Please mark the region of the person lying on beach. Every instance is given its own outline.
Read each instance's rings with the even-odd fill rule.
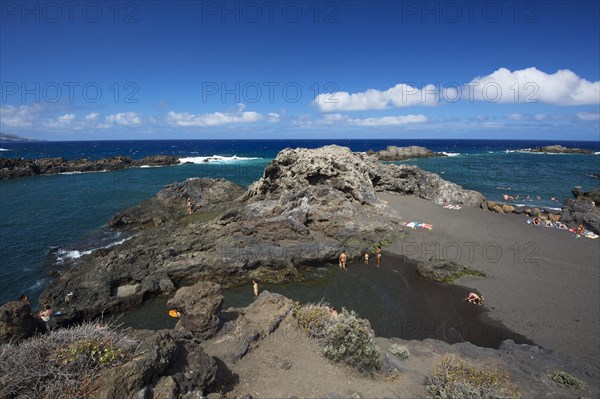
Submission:
[[[346,269],[347,255],[346,257],[345,251],[341,251],[343,252],[339,255],[339,267],[342,269]]]
[[[484,300],[483,296],[481,296],[475,293],[471,292],[467,298],[465,298],[465,300],[471,303],[479,305],[482,305],[483,300]]]
[[[364,263],[368,265],[369,263],[369,254],[368,252],[364,254]]]
[[[583,224],[579,224],[578,228],[577,226],[575,233],[580,235],[584,233],[585,231],[585,226],[584,228]]]
[[[541,220],[540,218],[536,216],[533,220],[533,224],[537,226],[539,226],[541,224]]]

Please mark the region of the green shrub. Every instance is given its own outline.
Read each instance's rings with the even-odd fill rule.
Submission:
[[[316,304],[297,305],[294,309],[293,316],[297,319],[298,323],[307,333],[312,338],[323,338],[328,327],[332,322],[331,310],[327,303],[320,302]]]
[[[570,388],[575,389],[581,389],[586,388],[587,384],[570,374],[566,372],[562,371],[554,371],[550,376],[551,379],[559,385]]]
[[[322,351],[325,357],[337,362],[342,362],[363,372],[371,373],[381,368],[381,357],[378,349],[375,343],[374,335],[367,320],[358,318],[356,314],[343,309],[339,315],[327,329],[323,341]]]
[[[388,349],[391,354],[395,356],[401,360],[405,360],[409,358],[410,354],[409,350],[405,346],[397,344],[392,344]]]
[[[516,399],[521,397],[518,387],[511,383],[510,377],[506,371],[487,366],[480,368],[472,366],[459,357],[451,354],[446,354],[435,362],[432,372],[426,379],[426,387],[432,398],[441,399],[467,398],[472,399]]]
[[[51,331],[49,334],[37,336],[17,344],[0,345],[0,397],[37,398],[91,398],[100,386],[99,377],[103,370],[123,363],[132,357],[138,342],[132,339],[124,332],[113,326],[99,328],[98,323],[88,322],[78,326]]]

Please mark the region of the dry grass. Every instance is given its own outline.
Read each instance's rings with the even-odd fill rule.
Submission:
[[[39,398],[51,399],[56,398],[90,398],[99,387],[98,378],[103,369],[116,366],[125,362],[132,356],[138,343],[114,326],[99,328],[97,323],[87,322],[78,326],[53,331],[48,334],[34,337],[19,344],[7,344],[0,346],[0,397]]]
[[[511,383],[509,374],[505,371],[490,366],[478,367],[469,364],[456,355],[446,354],[435,362],[432,372],[426,379],[426,387],[432,398],[439,399],[468,399],[517,399],[521,397],[518,387]]]

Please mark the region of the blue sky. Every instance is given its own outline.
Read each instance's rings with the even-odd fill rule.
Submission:
[[[51,2],[2,0],[0,35],[0,131],[49,140],[256,138],[498,138],[600,140],[600,1],[567,2],[323,1],[193,1]]]

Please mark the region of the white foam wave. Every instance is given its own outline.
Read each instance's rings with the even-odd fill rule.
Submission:
[[[83,251],[73,250],[59,249],[57,252],[57,262],[62,263],[68,259],[77,259],[83,256],[88,255],[99,249],[103,249],[108,248],[119,245],[123,243],[132,238],[133,237],[128,237],[101,247]]]
[[[451,157],[453,156],[457,156],[461,155],[461,153],[457,153],[445,152],[441,152],[447,156]]]
[[[526,148],[522,149],[510,150],[505,150],[506,153],[512,153],[519,152],[517,153],[527,152],[531,152],[531,148]]]
[[[600,151],[596,152],[594,152],[594,155],[600,155]]]
[[[181,164],[188,163],[198,164],[209,163],[224,163],[237,162],[262,159],[261,158],[251,157],[239,157],[235,155],[230,157],[225,156],[213,155],[214,156],[194,157],[188,157],[180,158],[179,160]]]
[[[71,175],[89,173],[101,173],[109,171],[105,169],[104,170],[94,171],[78,171],[62,172],[58,174],[65,175]]]
[[[0,148],[0,151],[12,151],[10,149]]]

